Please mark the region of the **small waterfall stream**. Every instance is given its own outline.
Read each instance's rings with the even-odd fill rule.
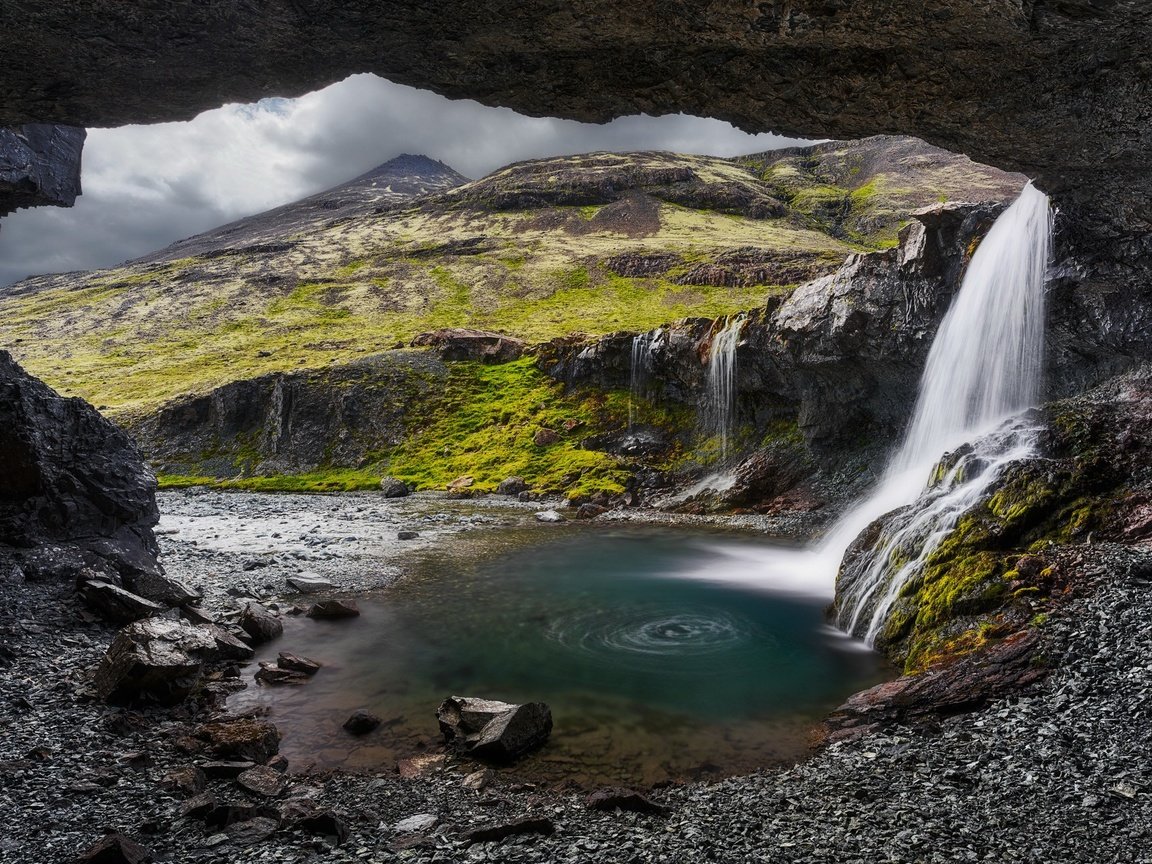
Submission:
[[[745,323],[745,318],[742,314],[726,319],[724,326],[713,336],[706,372],[707,384],[705,411],[705,426],[709,432],[720,437],[722,459],[726,459],[728,455],[734,409],[736,373],[737,368],[736,351]]]
[[[653,345],[660,333],[659,329],[634,335],[631,345],[629,403],[628,408],[629,415],[628,424],[629,429],[634,428],[636,417],[636,404],[647,395],[648,379],[652,363],[652,351]]]

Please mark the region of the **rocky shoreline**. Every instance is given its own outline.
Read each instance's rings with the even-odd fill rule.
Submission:
[[[834,744],[797,766],[704,785],[673,786],[648,793],[670,815],[590,810],[583,794],[493,778],[463,783],[476,765],[459,759],[406,767],[405,773],[288,775],[288,789],[272,803],[226,779],[208,779],[208,792],[230,807],[215,826],[181,814],[191,793],[174,782],[170,772],[192,765],[186,739],[202,719],[190,705],[165,712],[113,709],[93,697],[90,677],[114,631],[84,617],[70,585],[0,583],[5,613],[0,698],[5,706],[0,752],[5,810],[22,831],[0,839],[4,857],[31,863],[70,861],[110,831],[130,835],[161,861],[613,861],[746,860],[815,861],[1145,861],[1152,822],[1152,730],[1146,721],[1152,708],[1152,618],[1147,589],[1152,557],[1140,548],[1097,544],[1072,548],[1084,561],[1080,596],[1054,609],[1038,633],[1038,653],[1055,670],[1026,693],[994,701],[989,708],[913,729],[892,726],[854,741]],[[236,582],[280,588],[288,572],[312,571],[356,592],[394,579],[415,542],[451,546],[455,537],[483,538],[485,526],[530,521],[537,505],[485,501],[384,503],[380,496],[232,496],[219,517],[220,493],[162,493],[160,538],[169,575],[196,583],[211,610],[234,608]],[[251,518],[288,520],[273,556],[228,526],[227,505]],[[290,821],[282,815],[304,811],[334,814],[332,823]],[[365,520],[355,532],[330,530],[351,513]],[[392,541],[398,531],[415,529],[419,541]],[[275,563],[245,570],[266,555]],[[378,554],[355,556],[372,542]]]

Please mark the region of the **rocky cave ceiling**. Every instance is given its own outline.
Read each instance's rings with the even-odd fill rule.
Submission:
[[[221,103],[311,91],[356,72],[373,72],[396,81],[526,112],[600,121],[624,114],[682,112],[727,119],[748,130],[842,139],[880,133],[911,134],[985,162],[1028,173],[1072,208],[1107,201],[1113,223],[1147,230],[1152,152],[1152,15],[1140,0],[631,0],[445,0],[417,3],[388,0],[136,0],[9,0],[0,9],[6,49],[0,53],[0,126],[47,123],[94,127],[187,118]]]

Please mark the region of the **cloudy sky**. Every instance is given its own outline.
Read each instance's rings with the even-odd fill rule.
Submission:
[[[267,99],[252,105],[230,105],[203,114],[189,122],[90,130],[84,152],[83,195],[73,209],[43,208],[21,211],[0,221],[0,286],[34,274],[106,267],[160,248],[174,241],[339,184],[403,152],[432,156],[474,179],[517,159],[591,151],[655,149],[734,156],[799,143],[770,135],[748,135],[723,122],[686,116],[628,117],[600,126],[547,118],[529,118],[506,109],[489,108],[470,101],[455,101],[364,74],[297,99]]]

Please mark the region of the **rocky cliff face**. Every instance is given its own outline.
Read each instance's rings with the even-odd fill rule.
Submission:
[[[79,399],[64,399],[22,370],[6,352],[0,351],[0,500],[0,543],[27,548],[47,543],[72,544],[102,557],[122,572],[154,572],[156,547],[152,529],[158,520],[155,477],[145,466],[132,439]]]
[[[85,130],[73,127],[38,124],[30,124],[20,127],[0,129],[0,217],[20,208],[39,206],[72,206],[81,191],[80,173],[82,148],[86,135]]]

